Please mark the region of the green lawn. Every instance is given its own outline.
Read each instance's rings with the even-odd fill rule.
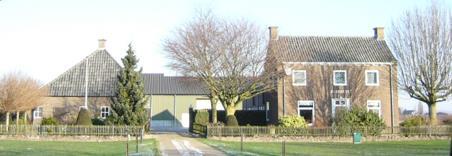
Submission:
[[[402,141],[380,142],[369,142],[355,145],[350,143],[286,143],[286,155],[318,155],[322,156],[331,155],[343,156],[354,155],[363,155],[368,156],[379,155],[383,156],[390,155],[424,155],[428,156],[435,155],[449,155],[449,141],[445,140],[435,140],[431,141]],[[243,148],[244,152],[240,154],[240,142],[230,142],[205,139],[200,139],[200,141],[223,151],[230,155],[281,155],[282,146],[281,142],[245,142]]]
[[[109,155],[125,155],[126,147],[126,141],[99,142],[73,142],[51,141],[20,141],[0,140],[0,156],[6,155],[41,156],[57,156],[59,155],[70,156]],[[158,147],[157,142],[153,139],[146,139],[139,147],[139,151],[142,152],[158,151]],[[132,140],[129,145],[129,152],[135,151],[136,147]]]

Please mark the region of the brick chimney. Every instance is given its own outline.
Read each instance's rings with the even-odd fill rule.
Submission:
[[[104,39],[99,39],[98,42],[98,49],[105,49],[105,44],[106,40]]]
[[[270,26],[269,29],[270,41],[273,41],[278,40],[279,36],[278,35],[278,27],[276,26]]]
[[[384,40],[384,27],[375,27],[374,30],[374,38],[378,40]]]

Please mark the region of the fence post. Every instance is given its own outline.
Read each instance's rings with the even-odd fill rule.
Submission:
[[[136,135],[136,153],[138,153],[138,147],[139,149],[138,144],[139,144],[138,141],[138,135]]]
[[[452,138],[450,137],[449,136],[449,140],[450,148],[449,155],[452,155]]]
[[[241,138],[240,151],[243,152],[243,139],[244,135],[242,133]]]
[[[129,142],[127,140],[126,147],[126,156],[128,156],[128,152],[129,154],[128,149]]]
[[[282,145],[282,151],[281,155],[284,156],[286,155],[286,149],[285,144],[286,146],[286,142],[287,141],[283,140]]]
[[[205,137],[206,139],[209,135],[209,128],[207,124],[206,126],[203,127],[205,128],[203,128],[205,132],[204,131]]]

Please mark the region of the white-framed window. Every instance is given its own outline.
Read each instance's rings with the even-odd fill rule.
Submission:
[[[378,86],[379,84],[379,74],[378,70],[366,70],[365,81],[367,86]]]
[[[33,112],[33,118],[36,119],[44,117],[43,116],[43,107],[37,107]]]
[[[314,101],[306,100],[300,100],[296,103],[298,103],[298,115],[304,118],[307,123],[311,126],[314,123],[315,119],[315,112]]]
[[[347,84],[347,74],[346,70],[334,70],[333,73],[333,84],[336,86],[346,86]]]
[[[307,82],[307,78],[306,71],[304,70],[294,70],[292,71],[292,75],[293,85],[296,86],[306,86]]]
[[[110,115],[110,107],[108,106],[101,106],[100,117],[105,119],[106,117]]]
[[[348,98],[333,98],[332,101],[332,116],[335,117],[337,111],[342,110],[346,109],[345,110],[349,109],[350,105],[350,99]]]
[[[381,117],[381,101],[379,100],[367,100],[367,111],[373,112],[377,114],[378,114],[379,117]]]

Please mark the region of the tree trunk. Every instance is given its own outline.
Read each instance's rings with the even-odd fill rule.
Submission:
[[[27,111],[25,111],[24,114],[24,119],[23,120],[24,124],[27,124]]]
[[[6,131],[8,131],[9,123],[10,116],[10,112],[6,112]]]
[[[236,110],[235,106],[231,105],[227,105],[226,112],[226,117],[230,115],[235,115]]]
[[[16,113],[16,126],[20,125],[19,124],[19,120],[20,112],[18,110]]]
[[[216,108],[218,100],[214,97],[216,96],[212,96],[210,99],[211,103],[211,107],[212,119],[211,118],[212,123],[216,124],[217,122],[217,108]]]
[[[436,108],[436,103],[433,103],[429,104],[429,111],[430,125],[437,125],[437,116],[436,111],[437,113]]]

